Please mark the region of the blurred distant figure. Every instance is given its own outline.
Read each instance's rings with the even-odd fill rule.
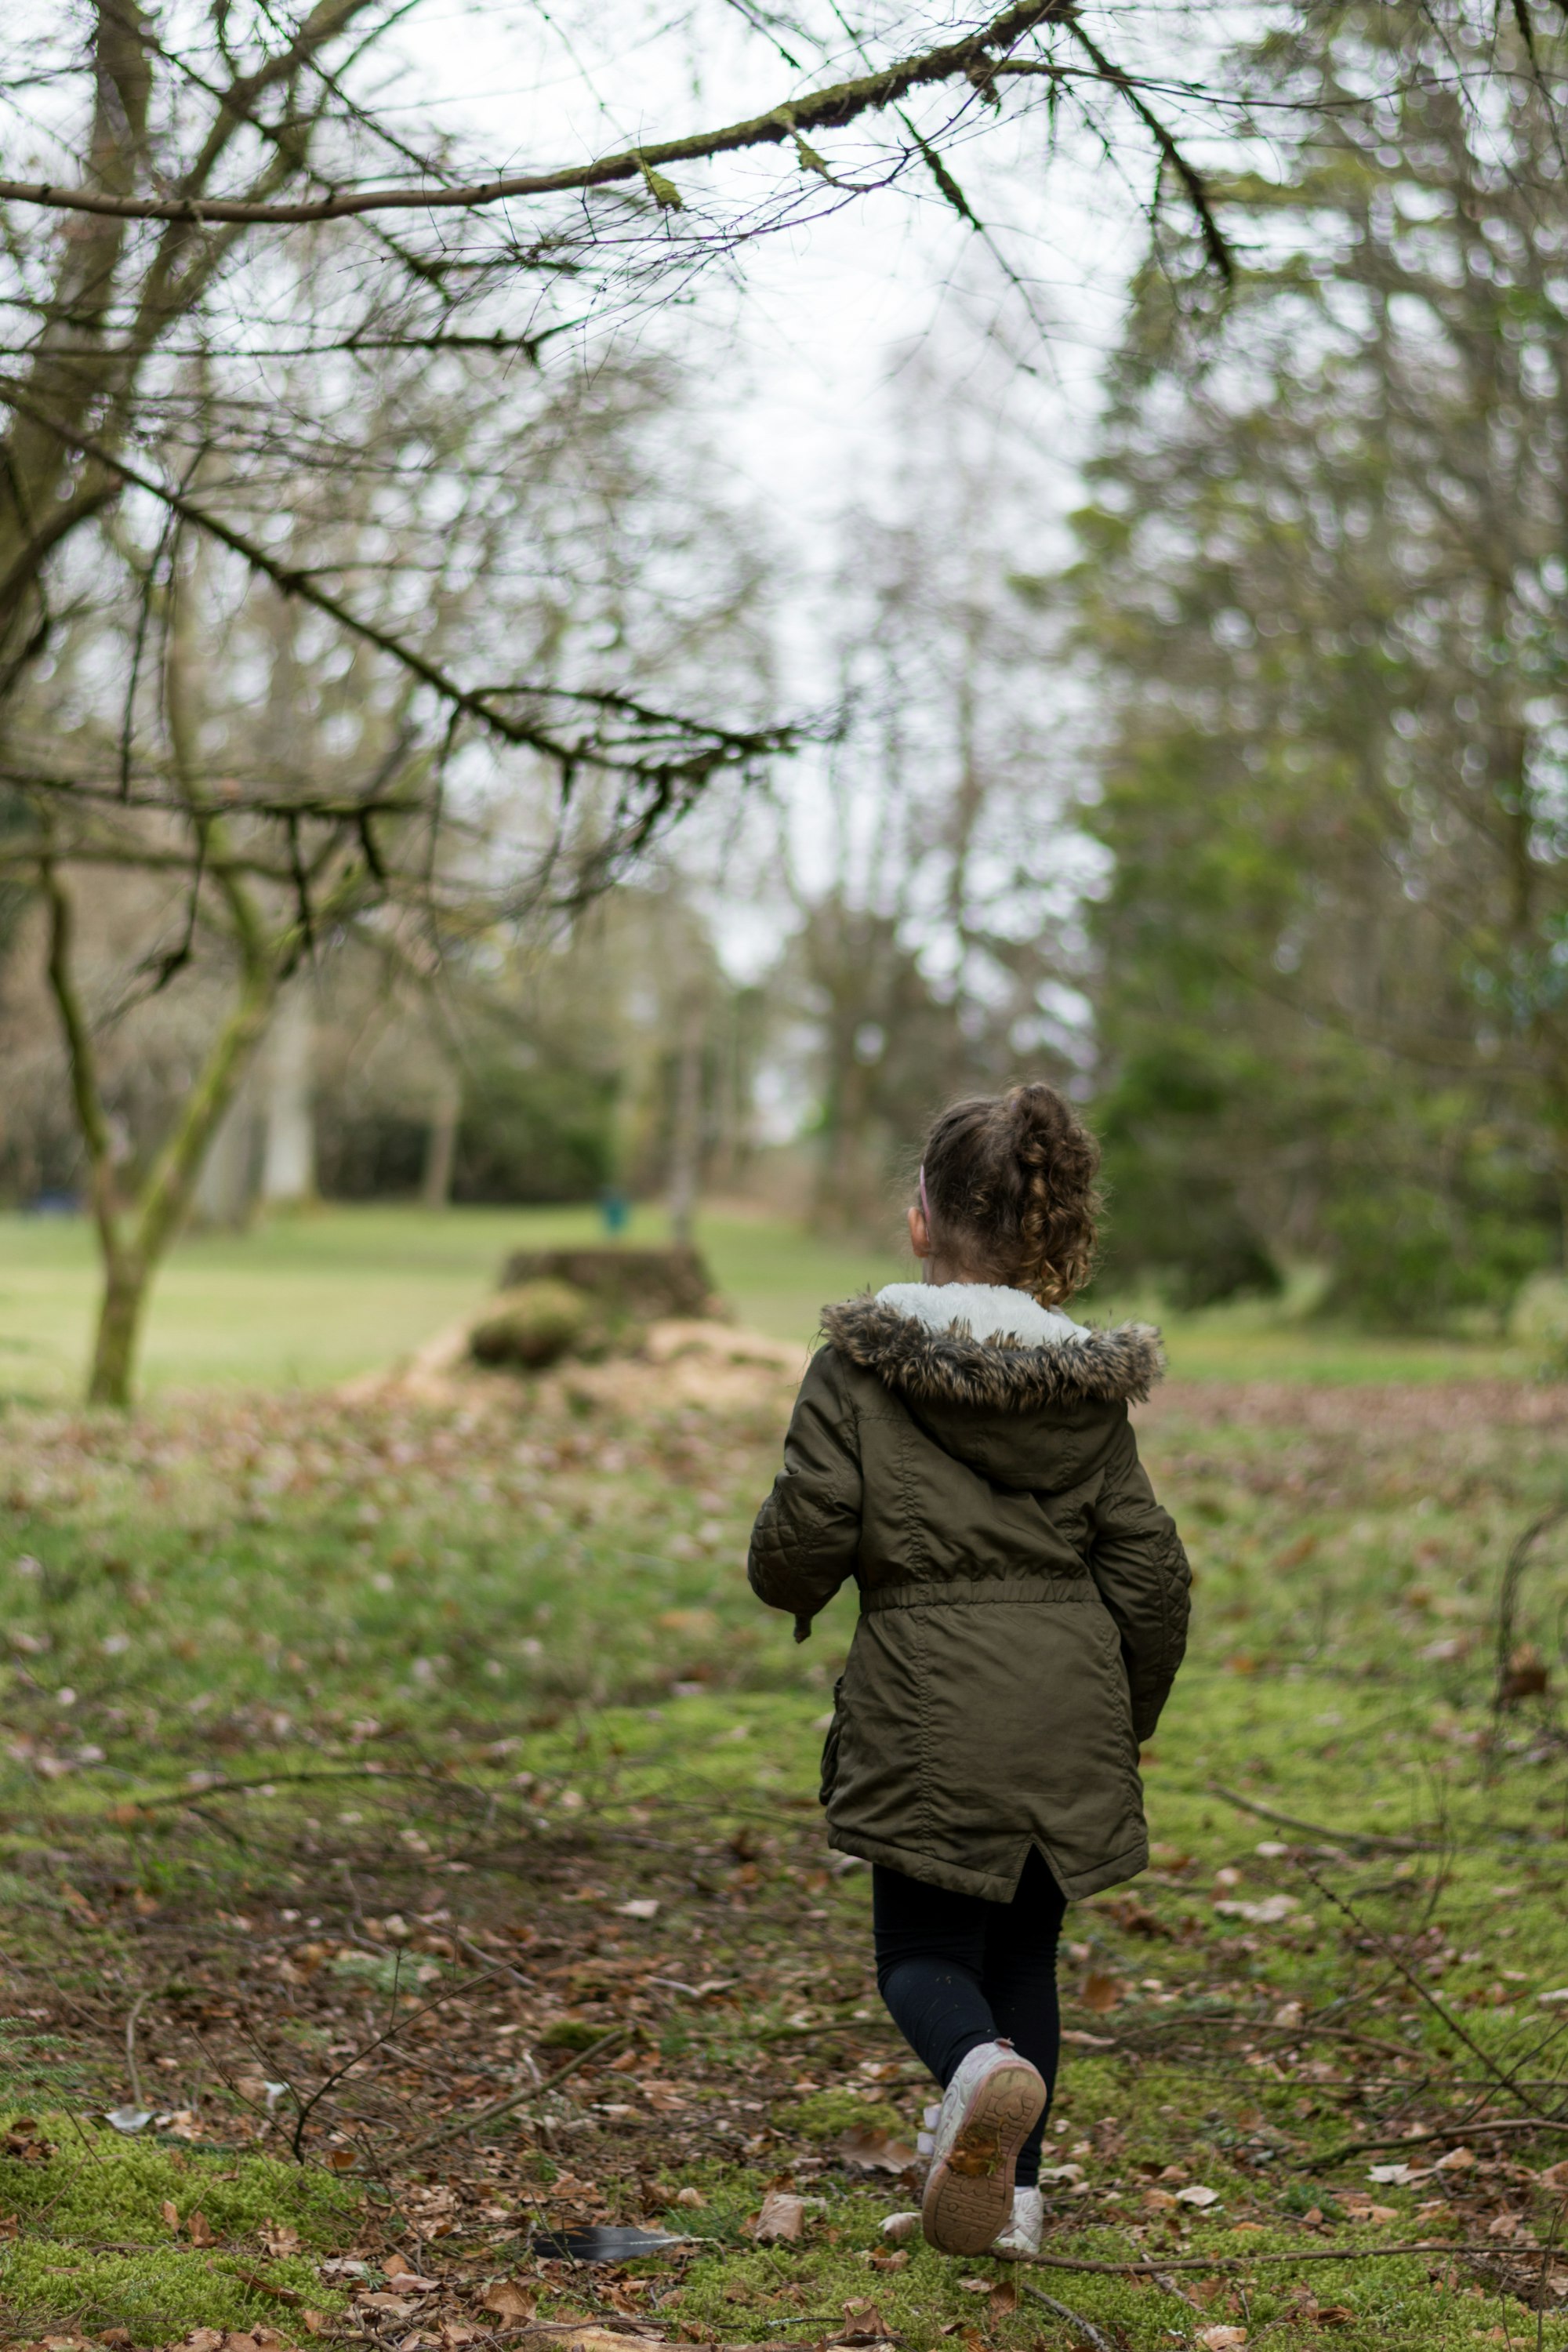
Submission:
[[[606,1234],[612,1238],[618,1237],[627,1230],[631,1220],[632,1205],[627,1194],[619,1188],[611,1187],[603,1192],[600,1197],[601,1216]]]

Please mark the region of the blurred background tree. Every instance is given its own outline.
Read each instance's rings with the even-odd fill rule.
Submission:
[[[1564,658],[1568,652],[1568,416],[1563,377],[1568,216],[1558,112],[1514,23],[1508,109],[1477,106],[1458,70],[1489,54],[1489,30],[1446,13],[1341,5],[1303,10],[1293,35],[1247,63],[1279,100],[1315,110],[1273,168],[1225,182],[1222,217],[1246,264],[1224,318],[1195,328],[1177,298],[1194,257],[1169,247],[1144,273],[1117,363],[1070,595],[1103,699],[1083,818],[1110,860],[1092,923],[1100,1103],[1116,1200],[1115,1270],[1162,1268],[1192,1301],[1272,1286],[1290,1255],[1331,1264],[1330,1301],[1376,1320],[1440,1319],[1465,1307],[1502,1307],[1531,1267],[1559,1257],[1568,1144],[1568,867],[1564,864]]]
[[[888,1235],[924,1123],[952,1095],[1043,1073],[1079,1094],[1104,1134],[1113,1203],[1103,1285],[1196,1307],[1278,1291],[1305,1268],[1325,1309],[1396,1324],[1497,1320],[1534,1269],[1561,1263],[1568,1155],[1568,900],[1564,892],[1564,27],[1543,9],[1259,0],[1212,74],[1128,76],[1078,13],[1016,8],[788,108],[527,183],[508,212],[458,147],[348,84],[393,21],[349,0],[288,21],[216,12],[203,70],[132,10],[25,32],[16,60],[43,89],[38,184],[3,183],[15,341],[0,531],[0,1044],[7,1067],[0,1183],[14,1201],[92,1193],[110,1272],[96,1392],[122,1398],[155,1261],[185,1219],[231,1223],[322,1199],[661,1201],[684,1233],[704,1195],[747,1193],[841,1233]],[[689,301],[700,273],[756,235],[848,200],[814,131],[855,136],[858,191],[906,179],[964,226],[1025,318],[896,355],[878,460],[812,542],[784,546],[731,482],[702,396],[721,343]],[[1069,551],[1035,368],[1054,320],[955,177],[971,131],[1068,119],[1155,159],[1151,240],[1106,370]],[[759,59],[820,80],[840,35],[807,9],[744,32]],[[1160,110],[1174,96],[1202,130],[1201,173]]]

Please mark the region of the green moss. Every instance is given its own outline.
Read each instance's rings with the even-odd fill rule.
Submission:
[[[602,2038],[606,2028],[583,2020],[561,2019],[549,2025],[539,2037],[542,2045],[575,2051],[586,2050]]]
[[[905,2133],[909,2127],[904,2117],[889,2103],[867,2101],[849,2089],[832,2089],[810,2094],[795,2104],[784,2105],[774,2111],[778,2128],[818,2143],[835,2140],[847,2132],[880,2130],[895,2135]]]
[[[261,2320],[283,2327],[295,2308],[244,2283],[235,2273],[249,2270],[328,2315],[344,2307],[342,2294],[323,2285],[310,2254],[340,2246],[353,2232],[362,2192],[334,2176],[272,2158],[209,2156],[75,2125],[62,2116],[39,2117],[56,2152],[41,2164],[0,2158],[0,2209],[16,2217],[19,2233],[5,2248],[0,2290],[8,2309],[35,2320],[69,2319],[93,2328],[122,2325],[140,2341],[162,2341],[198,2325],[247,2327]],[[201,2249],[173,2234],[162,2209],[172,2203],[184,2228],[197,2210],[205,2216],[216,2243]],[[283,2259],[268,2256],[259,2244],[259,2231],[268,2222],[292,2226],[302,2250]]]
[[[0,2200],[26,2225],[31,2215],[46,2213],[63,2234],[167,2236],[161,2207],[171,2200],[184,2220],[200,2209],[219,2238],[253,2234],[268,2221],[290,2223],[306,2244],[326,2249],[340,2242],[359,2207],[361,2191],[334,2175],[268,2156],[226,2157],[192,2152],[76,2125],[63,2116],[39,2117],[56,2152],[42,2164],[0,2158]]]
[[[264,2294],[237,2277],[221,2254],[168,2243],[132,2252],[99,2251],[81,2242],[63,2245],[54,2239],[19,2239],[6,2247],[0,2285],[8,2310],[36,2321],[68,2318],[94,2331],[114,2325],[127,2328],[138,2342],[167,2342],[200,2325],[248,2329],[262,2322],[292,2334],[299,2329],[293,2315],[301,2306]],[[305,2306],[332,2315],[344,2308],[343,2296],[322,2286],[312,2264],[297,2257],[260,2263],[256,2273],[304,2298]]]

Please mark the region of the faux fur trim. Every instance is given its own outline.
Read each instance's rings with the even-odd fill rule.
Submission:
[[[966,1323],[939,1331],[882,1297],[866,1295],[824,1309],[821,1324],[829,1341],[847,1360],[871,1371],[914,1401],[1014,1411],[1080,1402],[1129,1402],[1143,1401],[1166,1367],[1160,1335],[1152,1326],[1131,1324],[1109,1330],[1071,1330],[1072,1335],[1028,1344],[1003,1335],[978,1339]]]
[[[1085,1329],[1062,1312],[1045,1307],[1028,1294],[1006,1286],[973,1283],[930,1284],[900,1283],[885,1286],[876,1295],[879,1303],[886,1304],[936,1332],[964,1327],[975,1339],[1004,1339],[1026,1346],[1085,1336]]]

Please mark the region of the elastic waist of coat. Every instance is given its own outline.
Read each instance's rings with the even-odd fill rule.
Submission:
[[[862,1590],[861,1613],[875,1613],[890,1610],[933,1607],[1042,1603],[1057,1605],[1089,1602],[1099,1596],[1088,1573],[1078,1575],[926,1580]]]

